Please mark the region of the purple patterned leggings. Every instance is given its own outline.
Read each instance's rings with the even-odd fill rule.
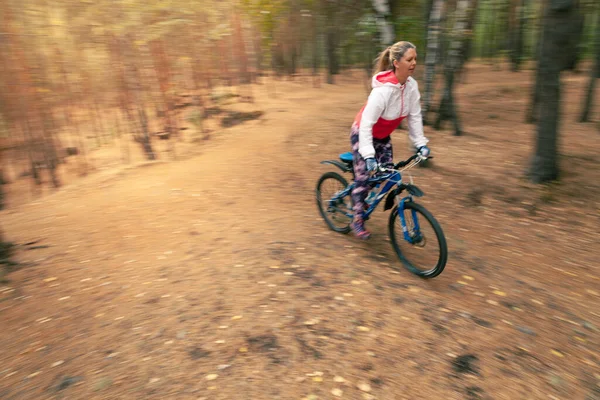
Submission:
[[[354,181],[355,185],[351,195],[353,200],[355,217],[363,217],[365,206],[365,200],[371,188],[367,183],[369,175],[366,169],[366,162],[358,152],[359,144],[359,128],[357,124],[353,124],[350,137],[352,146],[353,160],[353,165],[355,177]],[[385,165],[393,162],[393,151],[390,137],[383,139],[373,139],[373,143],[376,153],[375,157],[378,163]]]

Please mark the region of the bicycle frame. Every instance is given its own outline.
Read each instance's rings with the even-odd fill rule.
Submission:
[[[395,197],[405,189],[408,191],[408,195],[400,199],[398,206],[398,211],[402,227],[404,239],[411,244],[421,240],[420,228],[417,217],[416,211],[412,209],[412,219],[414,226],[412,232],[417,234],[411,238],[404,213],[405,208],[404,204],[408,201],[412,201],[414,196],[421,197],[424,193],[414,185],[402,183],[402,176],[400,172],[396,170],[386,170],[389,171],[386,175],[377,176],[369,178],[368,182],[372,187],[377,184],[383,184],[383,186],[369,205],[368,209],[364,213],[363,217],[366,221],[386,196],[387,195],[385,210],[391,208]],[[355,181],[346,187],[346,188],[335,195],[330,201],[330,205],[337,203],[340,199],[351,195],[352,191],[355,187]],[[343,212],[347,217],[352,218],[354,213]],[[394,192],[390,193],[393,188]]]

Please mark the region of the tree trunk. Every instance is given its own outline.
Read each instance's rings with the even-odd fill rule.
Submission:
[[[476,21],[477,17],[477,13],[479,6],[479,0],[472,0],[468,14],[467,12],[466,32],[465,32],[463,56],[461,58],[461,62],[459,67],[457,77],[456,75],[455,80],[465,84],[466,80],[466,70],[465,66],[468,60],[471,58],[472,54],[474,31]]]
[[[519,71],[522,58],[522,51],[523,43],[522,18],[525,0],[511,0],[509,12],[509,30],[508,47],[511,65],[511,69],[514,73]]]
[[[577,32],[577,18],[579,3],[575,0],[550,0],[545,15],[543,29],[543,40],[540,55],[537,80],[539,85],[539,119],[535,149],[528,174],[532,182],[541,183],[555,180],[559,177],[558,156],[558,130],[560,119],[560,72],[567,66],[569,61],[574,54],[568,51],[568,46],[572,44]]]
[[[537,47],[537,67],[536,80],[532,90],[532,96],[530,104],[526,112],[526,123],[533,123],[537,121],[542,106],[543,98],[542,88],[544,78],[544,74],[540,70],[544,62],[554,62],[561,71],[571,68],[574,62],[573,59],[577,58],[579,52],[577,47],[582,31],[580,26],[581,18],[581,14],[579,8],[579,4],[577,0],[549,0],[549,5],[544,11],[543,25],[539,37],[539,43]],[[554,55],[554,61],[547,60],[542,60],[542,53],[547,50],[548,46],[556,50],[558,48],[548,42],[553,40],[557,38],[563,46],[558,54]],[[559,4],[558,8],[562,10],[565,4],[569,4],[569,11],[556,14],[552,11],[556,8],[553,4]],[[551,28],[548,28],[547,24],[552,23],[547,21],[560,21],[560,26]],[[574,2],[578,5],[570,5]]]
[[[4,209],[5,202],[4,185],[7,183],[4,177],[3,168],[3,164],[2,160],[3,154],[1,149],[0,151],[0,210]],[[0,244],[2,241],[2,232],[0,229]]]
[[[335,41],[335,33],[329,26],[326,36],[326,50],[328,67],[327,76],[327,84],[334,84],[334,76],[337,72],[337,59]]]
[[[313,87],[320,87],[319,70],[320,59],[319,58],[319,52],[318,37],[319,39],[318,30],[318,21],[319,15],[315,8],[312,12],[311,22],[312,38],[312,69],[313,83]]]
[[[458,0],[457,5],[455,24],[453,30],[453,39],[450,45],[447,58],[444,66],[445,84],[445,92],[438,111],[438,119],[435,125],[439,130],[444,119],[452,119],[456,136],[462,135],[462,128],[461,128],[454,97],[454,88],[455,74],[457,70],[461,66],[464,55],[464,49],[468,11],[469,10],[470,0]]]
[[[494,30],[495,14],[496,16],[494,1],[496,0],[487,0],[487,19],[486,23],[483,43],[485,43],[483,56],[489,60],[493,57],[494,48]]]
[[[422,114],[423,118],[423,123],[427,124],[427,115],[431,105],[431,101],[434,88],[435,69],[437,61],[439,49],[439,43],[440,21],[444,4],[444,0],[433,0],[427,31],[428,31],[427,40],[427,49],[425,63],[425,88],[424,93]]]
[[[376,18],[377,24],[380,34],[380,39],[383,47],[391,46],[394,42],[395,38],[394,26],[390,21],[391,12],[390,14],[390,5],[388,0],[372,0],[372,5],[376,12]]]
[[[591,67],[590,74],[590,78],[587,90],[583,110],[579,122],[589,122],[594,97],[596,81],[600,76],[600,27],[596,27],[596,35],[595,40],[596,50],[595,65]],[[600,16],[599,14],[598,22],[600,23]]]
[[[136,123],[132,112],[128,109],[131,107],[137,110],[139,126],[140,126],[139,133],[134,133],[134,138],[136,142],[140,143],[148,160],[156,160],[156,155],[152,147],[150,134],[149,130],[148,121],[143,99],[143,93],[142,76],[135,62],[139,60],[140,56],[134,49],[135,44],[131,37],[127,37],[127,43],[124,47],[129,52],[124,54],[123,58],[126,64],[125,85],[124,91],[125,95],[125,110],[128,116],[130,123]],[[125,45],[125,43],[122,39],[121,43]]]
[[[17,265],[10,260],[13,252],[13,244],[9,242],[4,242],[5,238],[3,230],[0,227],[0,283],[5,283],[8,281],[4,278],[9,271],[10,273],[11,265]]]
[[[579,38],[582,36],[584,25],[585,19],[584,14],[579,12],[572,16],[572,20],[573,40],[570,41],[571,49],[571,56],[566,62],[564,66],[564,70],[572,71],[577,73],[577,68],[582,55],[584,46],[584,42],[574,38]],[[600,27],[596,26],[596,31],[600,30]]]
[[[239,14],[234,12],[232,17],[233,19],[232,23],[234,30],[234,35],[235,51],[237,59],[235,63],[237,64],[238,68],[239,80],[240,84],[248,84],[251,82],[250,75],[248,72],[248,58],[244,41],[244,37],[242,29],[242,26]]]
[[[424,4],[423,16],[422,17],[423,21],[427,21],[427,25],[423,31],[422,41],[424,45],[419,52],[419,57],[423,60],[427,59],[428,50],[427,48],[429,39],[429,23],[432,12],[434,5],[435,0],[426,0]],[[392,16],[394,10],[392,7]],[[397,3],[392,3],[395,4]]]

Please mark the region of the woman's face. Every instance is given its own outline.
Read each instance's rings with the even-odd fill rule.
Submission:
[[[408,77],[413,75],[417,62],[417,54],[415,49],[411,48],[406,51],[403,57],[399,60],[394,60],[393,64],[394,64],[396,76],[397,76],[400,83],[404,83]]]

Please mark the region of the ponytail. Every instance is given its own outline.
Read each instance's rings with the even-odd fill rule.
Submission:
[[[381,72],[386,71],[391,69],[391,60],[390,62],[391,47],[387,47],[385,50],[380,53],[375,62],[375,68],[373,76]]]

